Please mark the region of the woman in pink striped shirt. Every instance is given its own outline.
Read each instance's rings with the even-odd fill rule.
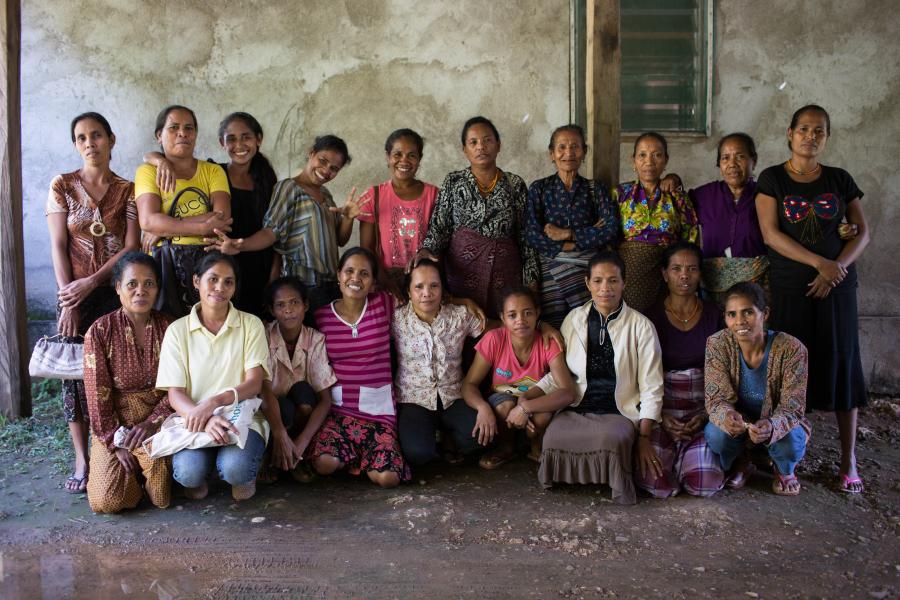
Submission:
[[[367,249],[356,247],[345,251],[339,262],[338,276],[341,298],[317,310],[315,316],[318,328],[325,336],[327,353],[338,381],[332,388],[332,405],[330,413],[311,444],[310,457],[317,472],[325,476],[345,467],[354,475],[364,471],[372,481],[383,487],[393,487],[412,476],[400,450],[396,426],[396,403],[393,393],[390,354],[390,329],[394,300],[387,292],[371,291],[379,273],[376,257]]]

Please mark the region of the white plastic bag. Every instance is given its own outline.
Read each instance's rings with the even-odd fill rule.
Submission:
[[[164,421],[159,432],[145,440],[142,444],[143,448],[152,459],[170,455],[184,449],[195,449],[219,446],[206,431],[196,432],[189,432],[184,425],[184,418],[176,414],[172,414]],[[228,431],[229,445],[236,445],[243,450],[249,432],[249,428],[255,414],[262,402],[260,398],[252,398],[215,409],[214,414],[229,420],[238,431],[238,435]]]

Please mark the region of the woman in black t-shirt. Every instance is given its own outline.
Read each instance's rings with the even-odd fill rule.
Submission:
[[[837,485],[842,492],[859,493],[864,489],[856,469],[855,448],[857,409],[868,402],[859,352],[856,290],[858,286],[855,263],[869,242],[869,234],[860,199],[863,195],[847,171],[819,164],[818,159],[830,135],[830,117],[821,106],[807,105],[795,112],[787,132],[791,157],[784,163],[766,169],[759,177],[756,203],[760,226],[770,257],[772,304],[770,328],[791,334],[800,339],[809,350],[809,380],[807,388],[807,407],[835,411],[839,429],[842,456]],[[847,242],[841,239],[842,220],[858,227],[858,234]]]

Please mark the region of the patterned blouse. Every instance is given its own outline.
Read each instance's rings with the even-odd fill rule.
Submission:
[[[329,191],[322,187],[323,203],[319,203],[292,179],[285,179],[276,183],[268,210],[263,221],[263,227],[271,229],[276,237],[274,248],[283,258],[282,275],[298,275],[307,285],[318,286],[322,281],[335,281],[338,264],[338,249],[336,225],[341,218],[328,209],[336,206]]]
[[[482,197],[478,190],[476,178],[468,167],[464,170],[449,173],[442,184],[435,208],[430,221],[427,235],[421,247],[439,255],[446,250],[456,229],[466,228],[492,239],[511,238],[517,242],[523,266],[523,283],[527,285],[540,280],[540,270],[535,249],[529,245],[526,239],[524,222],[527,189],[521,177],[504,171],[495,187],[487,198]]]
[[[619,228],[617,218],[607,190],[602,182],[589,180],[577,174],[570,191],[566,189],[558,174],[534,181],[529,188],[526,218],[526,234],[528,242],[545,258],[553,258],[562,250],[564,242],[554,241],[544,233],[544,226],[549,223],[562,228],[573,230],[576,251],[599,250],[603,245],[613,241],[618,234]],[[599,228],[593,225],[602,219],[604,223]]]
[[[112,183],[99,203],[100,218],[107,231],[102,237],[95,237],[90,232],[98,206],[85,189],[78,171],[57,176],[53,179],[45,209],[46,214],[66,213],[69,239],[68,251],[74,279],[80,279],[91,275],[100,269],[108,260],[122,249],[126,237],[127,221],[135,221],[138,216],[134,196],[134,184],[112,173]]]
[[[805,411],[808,371],[807,348],[797,339],[782,332],[776,332],[768,355],[767,370],[767,383],[760,418],[770,420],[773,428],[769,445],[778,441],[799,424],[809,435],[811,428],[804,415]],[[741,367],[741,350],[731,331],[725,329],[714,334],[707,340],[704,372],[706,409],[711,422],[722,430],[726,415],[737,405]]]
[[[466,337],[478,337],[483,331],[478,317],[468,312],[464,306],[445,304],[431,324],[425,322],[418,318],[411,303],[407,304],[394,310],[392,325],[392,334],[398,357],[398,368],[395,380],[395,389],[400,403],[411,403],[436,411],[438,396],[445,410],[461,397],[462,367],[462,349]]]
[[[625,240],[658,245],[668,245],[679,239],[699,243],[699,230],[697,216],[686,192],[666,193],[657,187],[653,199],[655,203],[652,209],[643,187],[638,182],[620,183],[613,192],[613,201],[618,206]]]
[[[286,343],[283,338],[277,321],[273,321],[266,326],[269,349],[269,368],[272,390],[276,397],[285,396],[294,384],[301,381],[307,381],[316,393],[333,385],[337,380],[327,357],[324,335],[314,328],[302,326],[293,354],[289,354]]]
[[[166,315],[153,310],[144,331],[144,349],[139,348],[135,342],[134,325],[121,308],[98,319],[89,329],[84,339],[84,381],[92,434],[111,450],[116,450],[113,441],[115,431],[121,426],[133,426],[140,422],[160,423],[173,412],[169,404],[166,392],[156,389],[156,378],[162,341],[170,320]]]

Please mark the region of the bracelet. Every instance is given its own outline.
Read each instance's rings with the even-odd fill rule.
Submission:
[[[236,388],[232,387],[225,390],[227,392],[229,391],[233,393],[234,397],[234,401],[235,403],[239,402],[239,394]]]

